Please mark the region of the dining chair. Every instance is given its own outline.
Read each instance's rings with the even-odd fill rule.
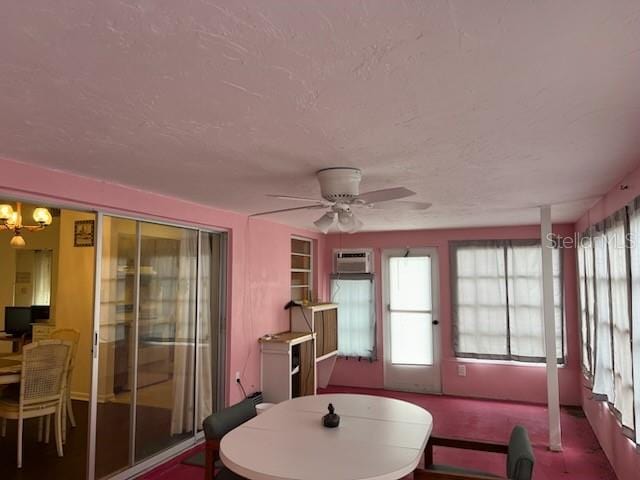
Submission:
[[[531,480],[532,478],[535,460],[527,431],[523,426],[515,426],[512,431],[508,445],[496,443],[430,436],[425,453],[425,469],[418,469],[414,471],[414,480],[494,480],[504,478],[511,480]],[[506,477],[501,477],[481,471],[467,469],[453,466],[433,464],[433,446],[507,454],[506,471]]]
[[[49,337],[51,339],[70,341],[72,344],[72,349],[66,384],[65,399],[62,429],[63,439],[63,443],[66,442],[66,417],[68,416],[70,423],[73,428],[77,427],[71,397],[71,385],[72,375],[74,370],[80,335],[80,331],[73,329],[59,329],[52,332]]]
[[[2,419],[1,436],[6,436],[7,419],[17,420],[18,424],[17,445],[17,467],[22,468],[22,447],[24,419],[55,415],[55,435],[58,456],[63,457],[62,434],[62,416],[65,397],[65,388],[72,347],[71,342],[60,340],[44,340],[24,346],[23,350],[19,389],[10,389],[0,397],[0,415]]]
[[[222,465],[216,474],[215,470],[219,457],[219,452],[220,442],[225,434],[254,417],[257,415],[255,403],[252,399],[248,398],[232,406],[226,408],[207,417],[203,422],[203,427],[206,439],[205,454],[205,479],[208,480],[214,479],[219,480],[239,480],[243,478]]]

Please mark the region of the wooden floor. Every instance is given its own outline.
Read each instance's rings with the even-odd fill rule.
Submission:
[[[5,480],[19,479],[23,480],[60,479],[76,480],[86,479],[87,408],[88,402],[74,401],[74,411],[79,425],[75,428],[67,427],[67,441],[64,447],[64,456],[58,458],[52,431],[50,444],[37,443],[37,419],[30,419],[25,421],[23,448],[23,468],[19,470],[16,466],[17,442],[17,422],[9,420],[7,426],[7,433],[5,438],[0,437],[0,479]]]
[[[64,447],[64,457],[57,456],[53,432],[49,444],[37,443],[37,419],[30,419],[25,422],[25,428],[23,446],[23,468],[19,470],[16,466],[17,440],[17,421],[8,421],[6,438],[0,437],[0,480],[36,480],[49,479],[82,480],[86,479],[88,403],[81,401],[74,401],[74,410],[78,424],[76,428],[67,427],[67,441]],[[127,465],[128,459],[129,405],[110,403],[98,405],[98,413],[102,427],[97,442],[96,477],[99,478],[116,471]],[[147,407],[138,407],[138,418],[144,418],[145,428],[138,432],[136,443],[139,447],[137,455],[140,459],[167,446],[158,442],[166,441],[167,433],[170,429],[171,411],[163,408]],[[170,440],[176,444],[185,437],[173,436]]]

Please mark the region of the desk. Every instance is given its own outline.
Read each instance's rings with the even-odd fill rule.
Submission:
[[[20,383],[20,373],[22,366],[21,360],[11,358],[0,358],[0,385],[4,385],[14,383]]]
[[[420,407],[400,400],[366,395],[332,394],[300,397],[280,403],[225,435],[220,446],[220,455],[223,463],[234,472],[251,480],[356,480],[397,480],[414,471],[423,455],[432,427],[432,415]],[[333,404],[341,419],[339,428],[329,429],[322,426],[321,417],[325,414],[329,403]]]
[[[24,336],[15,336],[7,335],[3,333],[0,333],[0,341],[5,342],[12,342],[12,353],[18,353],[21,351],[22,347],[25,343],[25,339]]]

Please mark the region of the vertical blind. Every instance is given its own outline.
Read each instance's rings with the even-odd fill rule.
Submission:
[[[344,275],[332,277],[331,282],[331,296],[332,302],[338,303],[340,307],[340,320],[338,324],[338,354],[342,356],[375,359],[375,317],[373,275],[367,274],[357,275]]]
[[[451,242],[454,331],[454,349],[457,356],[462,357],[540,362],[545,361],[544,324],[542,314],[542,284],[541,246],[539,240],[502,240],[493,241]],[[562,362],[564,355],[563,300],[560,249],[553,249],[553,273],[556,322],[557,356]]]
[[[640,374],[640,348],[638,330],[631,327],[640,323],[640,245],[636,241],[640,232],[640,215],[636,212],[635,204],[618,212],[581,235],[578,246],[578,268],[582,350],[582,363],[585,374],[592,382],[591,388],[595,398],[609,403],[619,420],[626,435],[640,442],[636,427],[640,402],[640,385],[637,378]],[[636,331],[634,340],[631,333]]]

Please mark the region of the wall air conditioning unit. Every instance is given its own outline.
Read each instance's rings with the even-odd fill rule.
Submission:
[[[372,273],[372,254],[371,250],[336,250],[334,253],[334,273],[339,274],[365,274]]]

